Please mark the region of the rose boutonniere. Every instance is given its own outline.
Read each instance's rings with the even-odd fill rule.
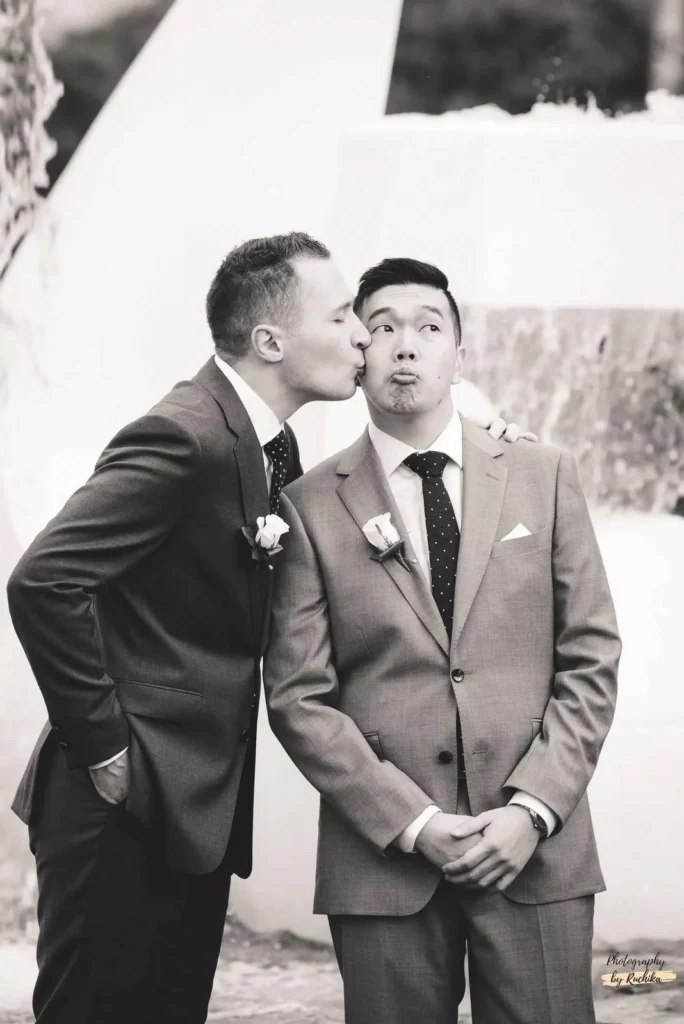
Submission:
[[[258,563],[268,561],[283,550],[280,540],[283,535],[289,531],[289,527],[278,515],[271,514],[257,518],[256,527],[242,527],[242,532],[252,548],[252,559]]]
[[[387,512],[372,518],[364,525],[363,532],[366,538],[376,551],[375,555],[371,556],[374,560],[382,562],[389,558],[395,558],[408,572],[412,571],[405,557],[404,543],[391,520],[391,513]]]

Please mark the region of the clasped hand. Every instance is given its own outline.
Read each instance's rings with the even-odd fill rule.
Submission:
[[[501,891],[508,887],[529,860],[539,841],[539,833],[534,829],[528,810],[516,805],[510,805],[473,816],[441,813],[433,816],[423,828],[416,841],[416,850],[441,869],[448,882],[470,889],[496,889]]]

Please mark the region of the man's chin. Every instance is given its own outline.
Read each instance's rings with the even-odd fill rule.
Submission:
[[[341,384],[336,387],[331,387],[313,396],[310,400],[315,401],[321,401],[334,402],[347,400],[355,395],[357,388],[357,381],[352,381],[351,383]]]

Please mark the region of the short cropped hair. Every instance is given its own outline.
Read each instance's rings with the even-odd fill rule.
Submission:
[[[296,305],[296,273],[291,261],[299,257],[330,259],[330,253],[325,245],[302,232],[291,233],[249,240],[231,250],[223,261],[212,282],[206,300],[206,315],[217,353],[229,361],[238,360],[246,355],[249,349],[251,332],[258,323],[284,323],[292,314]]]
[[[354,304],[354,311],[358,316],[367,299],[376,292],[385,287],[395,285],[426,285],[442,291],[446,295],[453,317],[459,343],[462,336],[461,319],[458,307],[449,289],[448,277],[434,265],[409,258],[387,258],[367,270],[362,274]]]

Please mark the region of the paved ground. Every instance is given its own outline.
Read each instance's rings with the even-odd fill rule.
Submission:
[[[340,980],[329,948],[306,943],[286,934],[275,937],[256,936],[232,920],[227,926],[223,951],[208,1020],[211,1024],[341,1024],[343,1020]],[[663,943],[659,950],[666,961],[666,967],[679,975],[673,984],[617,994],[600,986],[600,975],[607,972],[605,953],[595,955],[597,1021],[601,1024],[684,1024],[684,943],[671,944],[670,949]],[[31,1024],[30,995],[35,967],[33,945],[24,939],[0,944],[0,1024]],[[622,950],[639,956],[652,951],[650,942],[640,950]],[[469,1007],[464,1004],[460,1019],[463,1024],[470,1024]]]

